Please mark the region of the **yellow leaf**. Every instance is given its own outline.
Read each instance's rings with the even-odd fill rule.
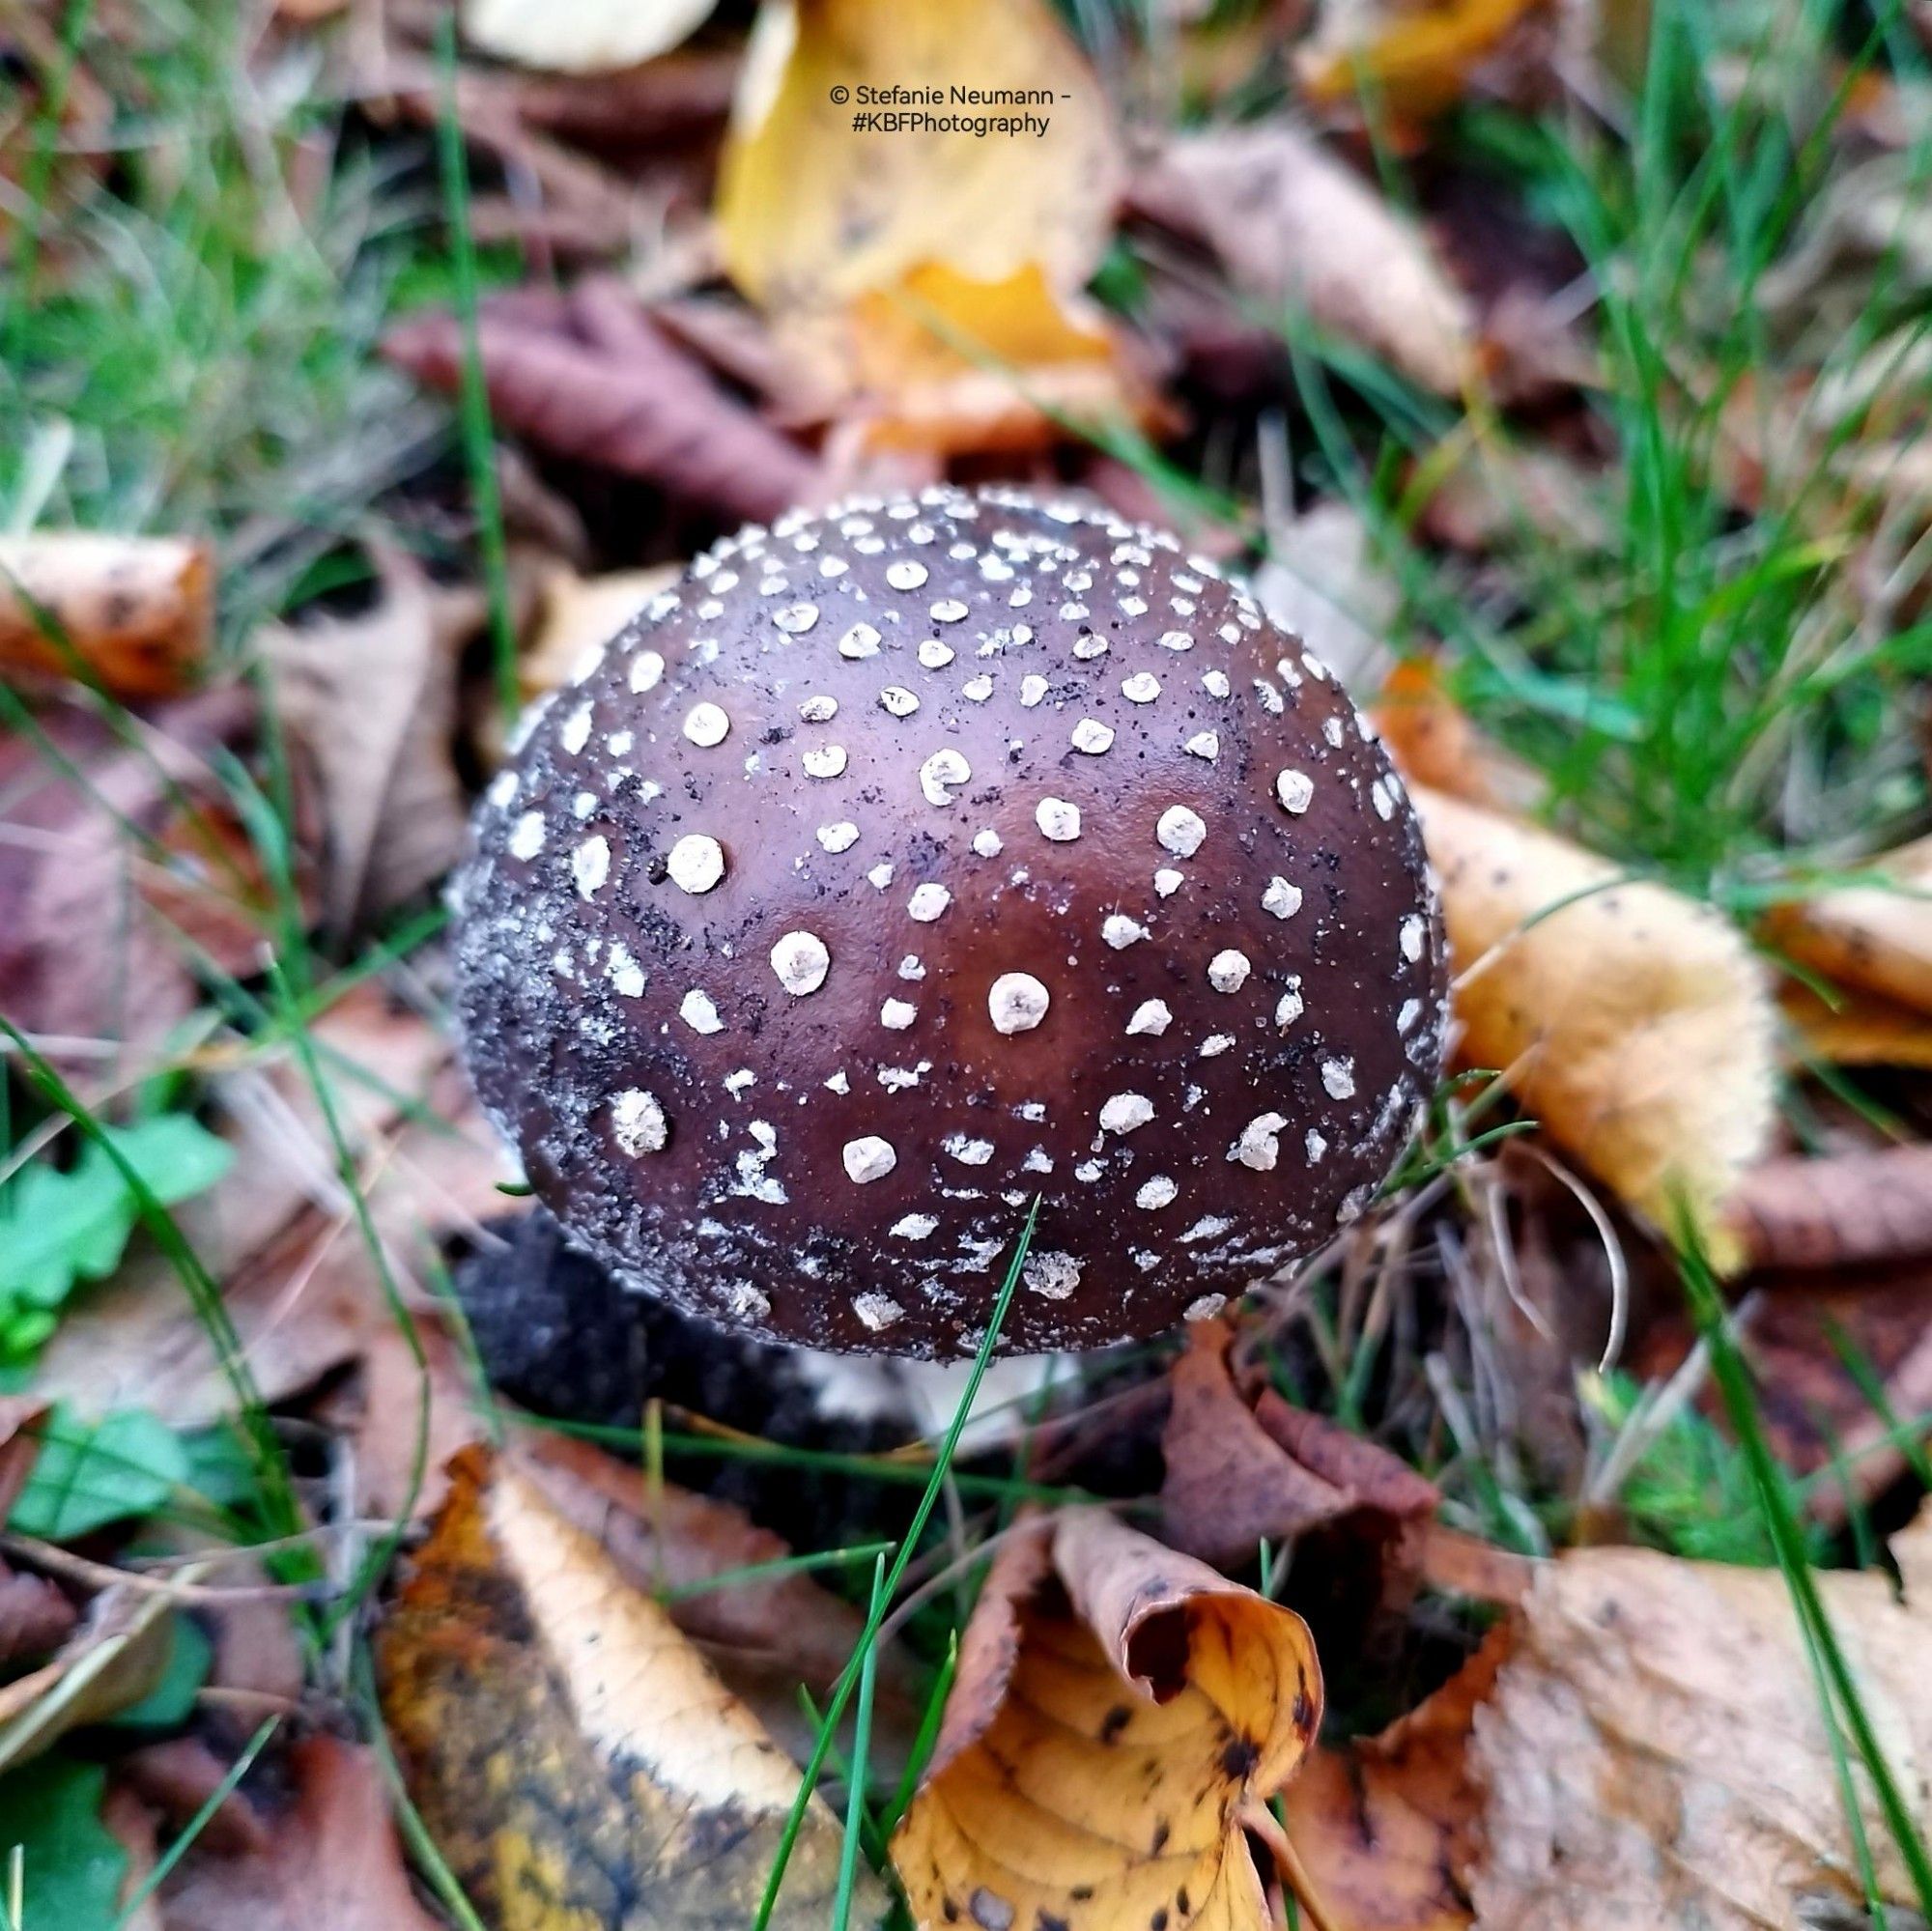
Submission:
[[[1621,883],[1614,866],[1554,835],[1419,785],[1413,789],[1431,860],[1440,874],[1444,915],[1457,978],[1455,995],[1463,1062],[1502,1069],[1524,1110],[1634,1209],[1662,1231],[1674,1233],[1683,1210],[1721,1268],[1740,1258],[1720,1210],[1743,1170],[1763,1153],[1774,1122],[1776,1015],[1764,974],[1736,929],[1717,912],[1658,884]]]
[[[1537,0],[1425,0],[1422,5],[1329,8],[1335,24],[1319,33],[1301,60],[1299,77],[1304,94],[1317,104],[1330,105],[1364,95],[1402,114],[1423,117],[1443,111],[1463,96],[1478,64],[1493,53],[1511,28],[1535,6]]]
[[[1766,921],[1771,938],[1790,957],[1827,976],[1925,1012],[1932,1011],[1932,838],[1923,838],[1877,859],[1871,867],[1886,883],[1837,885],[1808,902],[1779,908]]]
[[[1162,1923],[1170,1931],[1261,1931],[1269,1921],[1261,1883],[1245,1844],[1240,1816],[1288,1782],[1319,1727],[1322,1686],[1311,1637],[1300,1618],[1094,1510],[1072,1510],[1042,1521],[1003,1548],[967,1633],[930,1769],[893,1843],[893,1857],[919,1926],[1057,1924],[1075,1931]]]
[[[1081,286],[1105,246],[1121,172],[1114,132],[1099,81],[1043,0],[770,0],[760,17],[724,161],[718,213],[725,269],[754,302],[773,310],[830,308],[869,291],[893,287],[911,270],[941,261],[967,281],[1001,282],[1032,263],[1062,292]],[[1026,105],[944,101],[923,111],[940,116],[1035,116],[1047,122],[1045,136],[909,131],[894,133],[853,131],[855,113],[907,111],[865,106],[867,89],[950,89],[955,85],[992,93],[1010,90],[1047,97]]]
[[[1067,433],[1056,418],[1160,420],[1159,404],[1082,289],[1108,243],[1122,163],[1101,83],[1042,0],[770,0],[760,17],[722,169],[717,222],[726,271],[771,316],[780,339],[872,449],[1012,453],[1046,447]],[[859,130],[858,115],[927,115],[957,124],[1030,118],[1040,131]]]
[[[1925,1013],[1875,994],[1861,994],[1831,1004],[1808,987],[1795,981],[1780,989],[1779,1000],[1792,1034],[1791,1045],[1796,1057],[1840,1065],[1886,1065],[1932,1069],[1932,1020]]]
[[[595,1539],[568,1523],[523,1474],[469,1449],[451,1463],[450,1495],[378,1640],[383,1708],[424,1821],[457,1875],[501,1931],[582,1931],[648,1923],[675,1931],[751,1922],[800,1783],[797,1770],[650,1597],[626,1582]],[[836,1887],[841,1833],[830,1811],[814,1797],[793,1852],[774,1925],[821,1925]],[[883,1905],[877,1888],[864,1874],[853,1923],[873,1922]]]

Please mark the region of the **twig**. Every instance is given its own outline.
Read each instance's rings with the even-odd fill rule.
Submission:
[[[49,1573],[99,1589],[123,1585],[138,1592],[159,1594],[184,1603],[217,1604],[272,1600],[317,1600],[316,1593],[306,1585],[272,1584],[214,1586],[96,1562],[36,1538],[0,1531],[0,1549]]]

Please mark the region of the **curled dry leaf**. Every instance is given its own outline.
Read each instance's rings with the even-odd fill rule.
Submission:
[[[655,346],[651,354],[633,346],[621,358],[561,331],[544,328],[505,314],[487,314],[478,321],[478,346],[493,414],[498,425],[561,455],[647,480],[721,515],[767,522],[808,493],[814,468],[809,454],[714,385],[701,369],[639,318],[639,327]],[[450,393],[458,387],[462,363],[462,328],[453,314],[414,316],[386,334],[383,353],[420,381]]]
[[[1425,787],[1413,787],[1429,854],[1441,878],[1443,911],[1457,976],[1454,998],[1463,1063],[1502,1069],[1524,1109],[1632,1207],[1668,1235],[1684,1214],[1719,1267],[1734,1267],[1741,1250],[1721,1212],[1745,1169],[1764,1152],[1775,1121],[1775,1011],[1763,974],[1739,933],[1717,913],[1661,885],[1621,882],[1616,866],[1558,837]]]
[[[1887,1146],[1818,1157],[1785,1157],[1767,1160],[1747,1173],[1727,1203],[1727,1216],[1752,1266],[1829,1268],[1932,1257],[1932,1146]]]
[[[178,695],[195,681],[212,644],[214,600],[213,563],[207,546],[186,539],[44,531],[22,537],[0,537],[0,676],[25,671],[96,681],[116,698],[138,700]]]
[[[633,67],[676,47],[701,25],[713,11],[717,0],[464,0],[461,16],[465,39],[484,52],[532,68],[574,73],[596,73]]]
[[[769,314],[812,385],[841,397],[840,412],[881,447],[950,451],[1034,449],[1063,437],[1054,415],[1154,417],[1157,406],[1102,318],[1079,294],[1106,246],[1121,177],[1121,156],[1100,82],[1043,0],[943,0],[911,9],[895,0],[837,0],[804,7],[778,0],[761,14],[723,166],[718,210],[721,249],[733,281]],[[947,89],[969,76],[974,89],[1043,91],[1048,98],[1031,108],[944,101],[936,117],[1036,114],[1043,131],[978,138],[964,129],[861,129],[850,101],[864,102],[868,90]]]
[[[377,1641],[383,1708],[416,1803],[441,1853],[487,1916],[509,1931],[577,1931],[647,1922],[685,1931],[736,1931],[753,1918],[800,1782],[797,1770],[655,1602],[620,1576],[597,1542],[563,1519],[525,1474],[467,1450],[450,1468],[450,1494]],[[774,1925],[821,1925],[836,1887],[842,1833],[828,1808],[814,1796],[791,1856]],[[863,1878],[852,1922],[869,1922],[884,1909],[875,1885]]]
[[[1767,919],[1768,935],[1777,948],[1811,970],[1924,1012],[1932,1011],[1932,838],[1904,846],[1873,862],[1874,883],[1833,886],[1807,901],[1777,908]]]
[[[1165,225],[1197,237],[1214,251],[1236,289],[1250,303],[1303,309],[1318,325],[1376,352],[1421,384],[1443,393],[1457,394],[1473,371],[1473,317],[1469,303],[1444,273],[1422,232],[1386,203],[1368,183],[1299,127],[1278,122],[1173,138],[1133,190],[1139,207]]]
[[[918,1925],[1060,1926],[1075,1931],[1161,1923],[1173,1931],[1260,1931],[1270,1919],[1240,1820],[1292,1777],[1319,1728],[1322,1688],[1311,1638],[1299,1617],[1096,1511],[1074,1509],[1026,1526],[1000,1549],[968,1631],[931,1763],[891,1848]]]
[[[1253,1405],[1236,1389],[1227,1362],[1233,1332],[1220,1322],[1200,1322],[1190,1330],[1188,1349],[1171,1372],[1172,1402],[1162,1439],[1165,1473],[1161,1493],[1163,1533],[1174,1546],[1206,1560],[1224,1563],[1248,1558],[1263,1539],[1277,1545],[1345,1516],[1366,1511],[1391,1525],[1427,1519],[1439,1502],[1438,1491],[1395,1456],[1321,1415],[1293,1408],[1269,1388]]]
[[[172,1638],[172,1615],[167,1596],[116,1583],[94,1598],[80,1623],[46,1663],[0,1688],[0,1775],[39,1756],[71,1730],[96,1723],[139,1701],[157,1686],[167,1663]]]
[[[1795,1926],[1865,1912],[1860,1867],[1815,1673],[1780,1573],[1682,1561],[1644,1549],[1579,1549],[1542,1567],[1519,1616],[1514,1646],[1475,1724],[1470,1768],[1483,1796],[1482,1853],[1467,1881],[1478,1922],[1488,1931],[1619,1931],[1630,1925]],[[1914,1811],[1922,1818],[1924,1767],[1932,1758],[1932,1699],[1923,1663],[1932,1606],[1932,1521],[1923,1517],[1891,1544],[1905,1588],[1902,1603],[1885,1572],[1820,1574],[1814,1581],[1860,1681],[1865,1709]],[[1918,1900],[1868,1780],[1852,1780],[1882,1899],[1895,1909]]]

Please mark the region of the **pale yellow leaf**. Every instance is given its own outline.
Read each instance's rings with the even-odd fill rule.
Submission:
[[[1774,1122],[1776,1020],[1765,974],[1737,929],[1719,913],[1659,884],[1622,881],[1615,866],[1559,837],[1426,787],[1413,788],[1430,856],[1440,876],[1464,1063],[1503,1070],[1523,1110],[1637,1212],[1667,1234],[1685,1213],[1720,1267],[1736,1263],[1735,1239],[1721,1221],[1721,1207],[1744,1169],[1764,1152]]]
[[[1800,963],[1829,977],[1925,1012],[1932,1011],[1932,837],[1910,843],[1875,861],[1872,868],[1883,882],[1835,886],[1807,901],[1779,908],[1768,920],[1769,932],[1777,947]]]

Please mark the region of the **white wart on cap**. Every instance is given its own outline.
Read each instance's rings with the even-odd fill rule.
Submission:
[[[457,880],[457,1005],[474,1083],[542,1197],[578,1240],[636,1286],[716,1320],[810,1346],[949,1355],[977,1346],[1032,1200],[1042,1199],[1034,1248],[1003,1337],[1012,1351],[1091,1346],[1156,1331],[1308,1252],[1372,1199],[1439,1070],[1445,974],[1417,826],[1389,762],[1326,671],[1206,562],[1087,503],[939,489],[750,530],[718,546],[614,639],[564,705],[551,705],[477,811],[477,850]]]

